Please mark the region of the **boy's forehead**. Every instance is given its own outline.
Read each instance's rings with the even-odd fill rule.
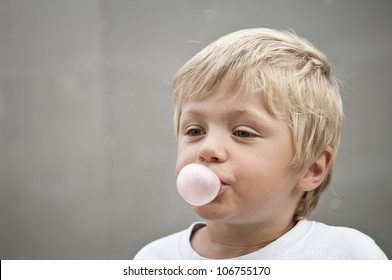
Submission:
[[[268,111],[261,99],[259,100],[255,100],[246,95],[237,94],[233,96],[227,95],[216,95],[199,99],[189,99],[184,102],[181,107],[181,116],[195,117],[200,116],[206,116],[219,114],[223,117],[239,117],[243,116],[251,118],[263,120],[267,123],[274,118]]]
[[[229,102],[236,99],[240,99],[255,102],[262,99],[263,92],[259,91],[252,91],[246,90],[240,87],[240,81],[236,81],[230,80],[227,76],[220,81],[211,89],[207,91],[203,91],[198,88],[198,86],[203,87],[201,84],[192,89],[189,90],[190,94],[186,94],[184,97],[184,102],[189,101],[200,101],[210,99],[218,99],[223,102]]]

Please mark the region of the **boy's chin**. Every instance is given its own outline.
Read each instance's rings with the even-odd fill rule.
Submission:
[[[217,203],[212,202],[202,206],[193,206],[193,209],[196,214],[197,215],[201,218],[207,221],[223,221],[230,217],[231,216],[229,212],[227,211],[227,207],[222,207],[222,205],[217,205]]]

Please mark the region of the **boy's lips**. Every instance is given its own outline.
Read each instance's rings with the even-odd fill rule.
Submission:
[[[228,186],[225,182],[221,181],[220,181],[221,183],[219,191],[217,195],[218,196],[225,191],[228,187]]]

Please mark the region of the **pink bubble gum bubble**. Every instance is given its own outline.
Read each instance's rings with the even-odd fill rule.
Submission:
[[[206,167],[200,164],[191,163],[182,168],[177,177],[177,189],[179,193],[184,200],[190,204],[194,206],[201,206],[206,204],[214,200],[218,193],[220,189],[221,183],[217,175],[213,171]]]

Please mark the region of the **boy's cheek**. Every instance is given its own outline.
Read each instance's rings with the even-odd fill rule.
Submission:
[[[196,161],[197,155],[197,151],[193,151],[193,150],[189,148],[187,149],[183,149],[179,147],[178,150],[177,154],[176,169],[176,176],[182,168],[187,165],[191,163],[195,163]]]
[[[182,166],[178,161],[177,159],[175,171],[176,177],[177,177],[180,170],[181,170]]]
[[[176,176],[177,176],[181,169],[187,164],[188,164],[186,159],[184,157],[182,153],[178,152],[176,164]],[[189,163],[191,163],[190,161]]]

